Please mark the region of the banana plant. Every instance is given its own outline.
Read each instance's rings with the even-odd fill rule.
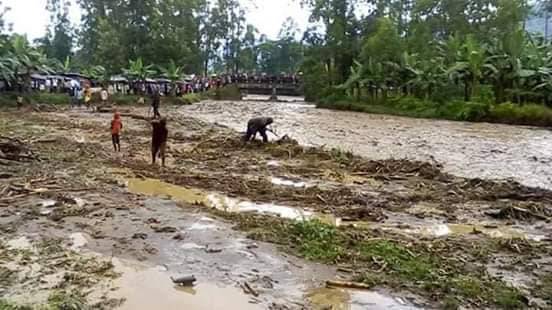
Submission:
[[[153,69],[153,65],[145,65],[141,57],[136,60],[129,60],[129,68],[123,70],[125,75],[130,79],[144,83],[149,78],[157,72]]]
[[[486,58],[486,52],[483,46],[472,36],[468,35],[458,55],[458,61],[453,64],[447,71],[449,78],[453,80],[459,79],[463,81],[465,89],[465,101],[470,101],[472,97],[477,96],[479,89],[479,85],[484,76],[483,72]]]
[[[183,67],[179,66],[177,66],[175,62],[171,59],[169,64],[167,67],[161,68],[161,72],[171,81],[171,95],[175,96],[176,94],[177,83],[182,77],[183,71]]]
[[[353,66],[350,67],[351,72],[347,80],[342,84],[336,87],[339,89],[346,90],[352,94],[356,94],[356,101],[360,101],[361,90],[362,86],[362,79],[363,65],[355,59]]]

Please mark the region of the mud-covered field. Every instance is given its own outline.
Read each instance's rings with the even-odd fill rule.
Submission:
[[[150,124],[145,120],[146,108],[123,111],[122,154],[113,153],[109,128],[111,114],[94,114],[83,111],[61,111],[50,113],[3,111],[0,115],[0,309],[11,309],[17,305],[60,309],[64,307],[106,309],[308,309],[523,308],[552,308],[552,192],[508,181],[491,181],[458,177],[444,173],[437,163],[390,160],[371,161],[337,149],[303,147],[290,135],[266,145],[258,143],[244,145],[232,129],[202,122],[168,107],[170,137],[167,168],[149,165]],[[169,277],[194,274],[199,281],[194,288],[175,287]]]

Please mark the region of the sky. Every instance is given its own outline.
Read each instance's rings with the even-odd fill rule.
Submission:
[[[272,39],[276,38],[282,24],[288,17],[293,17],[298,24],[301,30],[305,30],[308,23],[309,12],[301,7],[298,0],[240,0],[247,11],[248,22],[256,26],[260,32],[265,34]],[[13,25],[14,32],[27,35],[30,40],[41,37],[45,34],[46,28],[49,22],[49,15],[45,8],[46,4],[46,0],[2,0],[3,5],[12,9],[5,16],[6,22]],[[76,25],[80,20],[79,8],[73,3],[71,11],[71,19]]]

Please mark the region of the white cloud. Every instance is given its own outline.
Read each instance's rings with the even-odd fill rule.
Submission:
[[[261,33],[267,34],[269,38],[276,38],[283,22],[289,17],[294,18],[302,30],[306,28],[308,21],[309,12],[301,8],[298,0],[241,0],[243,5],[247,8],[247,16],[248,22],[256,26]],[[46,10],[46,0],[2,0],[3,5],[12,9],[6,15],[6,23],[13,23],[13,32],[25,34],[32,40],[43,36],[49,21],[49,14]],[[80,15],[78,5],[73,1],[71,12],[71,18],[74,24],[80,23]]]

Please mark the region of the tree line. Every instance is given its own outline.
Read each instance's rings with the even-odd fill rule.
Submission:
[[[311,20],[320,22],[326,31],[306,33],[308,47],[303,65],[305,76],[307,97],[313,101],[330,96],[384,103],[389,97],[408,96],[439,102],[443,102],[452,98],[462,98],[466,101],[476,101],[549,103],[552,86],[552,45],[543,37],[527,33],[525,25],[534,4],[523,0],[343,0],[302,0],[312,11]],[[549,1],[540,1],[539,7],[549,11],[552,7]]]
[[[268,74],[277,74],[281,72],[295,72],[302,60],[302,46],[295,38],[299,31],[295,22],[290,19],[285,22],[277,39],[270,40],[253,25],[247,22],[245,15],[245,9],[238,0],[167,0],[163,1],[147,0],[77,0],[82,13],[82,22],[76,27],[71,26],[68,15],[71,3],[66,0],[48,0],[47,8],[51,16],[50,25],[44,38],[37,40],[39,47],[49,57],[64,61],[71,57],[73,67],[87,69],[93,65],[105,68],[109,74],[116,74],[129,67],[129,61],[135,62],[139,59],[146,65],[154,65],[160,68],[181,68],[182,73],[206,75],[211,72],[264,72]]]

